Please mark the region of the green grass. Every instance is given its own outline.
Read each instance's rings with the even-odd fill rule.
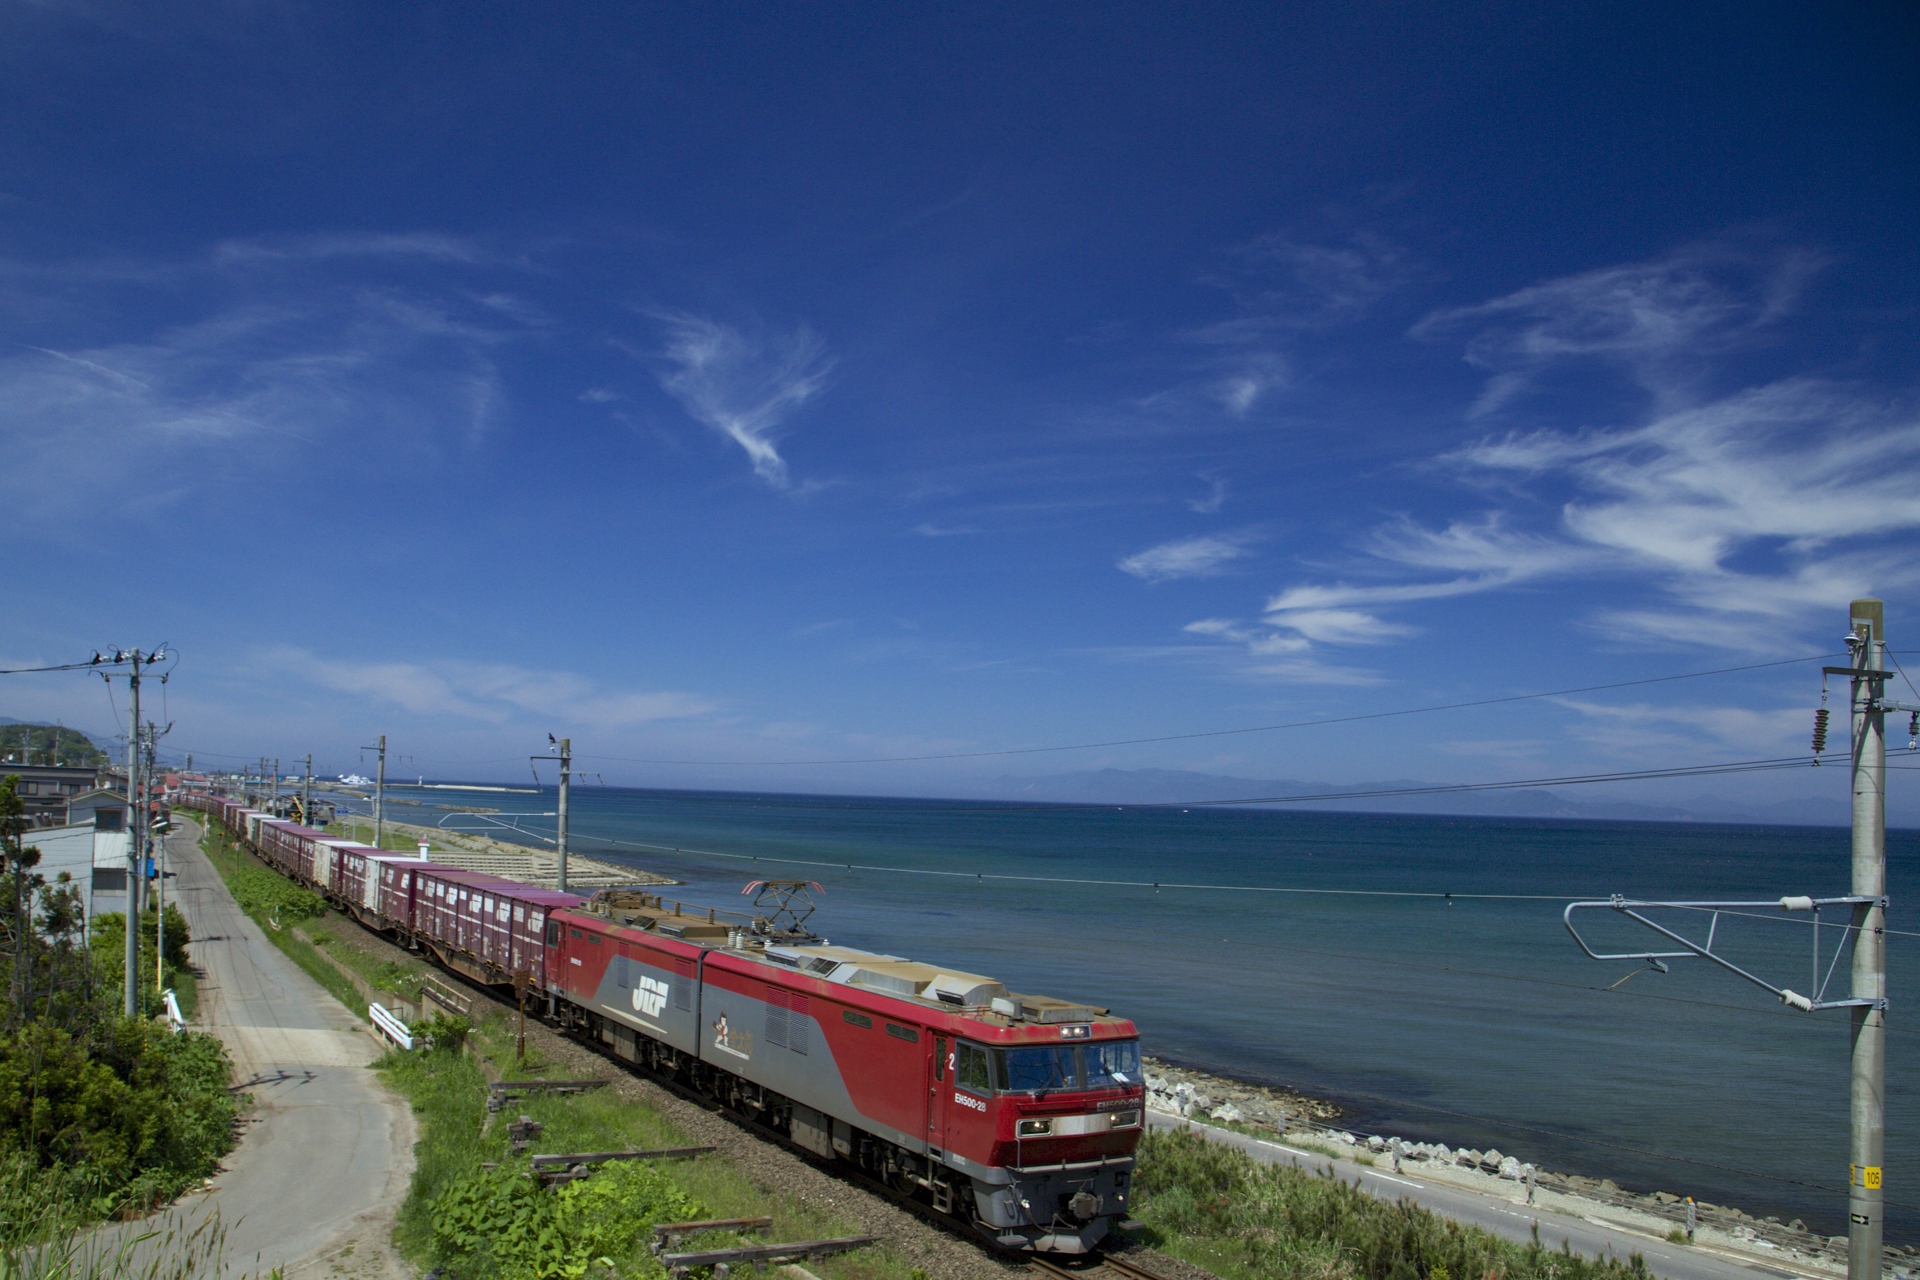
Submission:
[[[409,1097],[421,1125],[414,1180],[399,1215],[396,1241],[404,1256],[422,1268],[442,1263],[434,1254],[430,1217],[433,1203],[455,1180],[489,1162],[524,1169],[524,1157],[510,1155],[505,1125],[524,1113],[546,1126],[531,1148],[532,1153],[633,1149],[694,1145],[689,1137],[658,1112],[606,1088],[568,1096],[536,1096],[517,1101],[484,1133],[486,1077],[539,1078],[556,1070],[536,1058],[516,1063],[512,1019],[500,1014],[485,1017],[472,1034],[470,1055],[392,1053],[379,1064],[391,1085]],[[709,1156],[661,1164],[676,1185],[714,1218],[771,1216],[775,1223],[761,1238],[770,1241],[822,1238],[858,1234],[855,1223],[825,1207],[766,1192],[726,1161]],[[910,1280],[913,1268],[884,1249],[870,1249],[810,1263],[808,1268],[829,1280]],[[717,1234],[687,1247],[728,1247],[736,1238]],[[620,1273],[646,1273],[645,1259],[621,1260]]]
[[[394,992],[418,1001],[423,980],[432,972],[424,962],[410,959],[399,962],[360,945],[366,935],[358,924],[341,914],[329,912],[322,920],[303,926],[303,930],[317,947],[338,964],[351,970],[376,990]]]
[[[1315,1174],[1286,1165],[1261,1165],[1242,1152],[1186,1131],[1165,1131],[1144,1135],[1135,1182],[1134,1216],[1146,1225],[1146,1242],[1229,1280],[1556,1280],[1646,1280],[1644,1261],[1591,1260],[1533,1245],[1515,1245],[1480,1229],[1453,1222],[1405,1201],[1390,1204],[1326,1173]]]

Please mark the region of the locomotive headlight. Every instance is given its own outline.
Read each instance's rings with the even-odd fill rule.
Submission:
[[[1033,1136],[1043,1136],[1051,1133],[1053,1128],[1053,1121],[1049,1119],[1025,1119],[1018,1122],[1016,1131],[1018,1136],[1024,1137]]]
[[[1117,1128],[1138,1126],[1140,1119],[1139,1111],[1123,1111],[1112,1113],[1111,1126]]]

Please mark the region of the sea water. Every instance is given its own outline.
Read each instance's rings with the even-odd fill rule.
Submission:
[[[1616,895],[1667,900],[1839,896],[1849,892],[1849,837],[1845,829],[1258,811],[1036,807],[958,802],[577,788],[570,804],[573,849],[685,880],[668,895],[737,911],[751,879],[807,879],[820,885],[811,926],[833,941],[990,975],[1017,991],[1080,999],[1136,1020],[1147,1052],[1187,1065],[1325,1095],[1345,1105],[1354,1128],[1501,1152],[1551,1168],[1803,1220],[1816,1231],[1845,1233],[1849,1070],[1848,1012],[1795,1013],[1762,989],[1697,959],[1672,962],[1668,974],[1584,957],[1561,920],[1567,902]],[[1901,1012],[1920,996],[1920,936],[1890,936],[1885,1178],[1889,1240],[1920,1237],[1920,1036]],[[1809,916],[1763,909],[1720,918],[1715,947],[1773,985],[1811,993],[1845,931],[1822,927],[1817,971]],[[1919,933],[1920,832],[1889,833],[1890,929]],[[1604,910],[1590,914],[1595,951],[1675,948]],[[488,801],[509,813],[551,811],[552,790]],[[1662,922],[1701,938],[1705,915],[1667,912]],[[1832,970],[1829,998],[1848,995],[1848,954]],[[522,818],[517,825],[551,836],[552,818]],[[446,804],[447,791],[394,793]],[[397,809],[394,818],[418,822],[434,811]]]

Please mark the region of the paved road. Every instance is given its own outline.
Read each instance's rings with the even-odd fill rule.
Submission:
[[[167,842],[170,899],[176,901],[192,926],[191,954],[201,971],[199,1025],[223,1038],[235,1063],[237,1083],[255,1099],[244,1134],[202,1203],[182,1207],[193,1213],[216,1207],[226,1228],[229,1276],[285,1267],[289,1275],[311,1272],[387,1277],[406,1275],[389,1248],[393,1212],[404,1197],[413,1166],[413,1123],[409,1109],[366,1068],[380,1050],[361,1022],[287,958],[235,904],[212,866],[197,847],[197,828],[184,821]]]
[[[1591,1258],[1610,1254],[1622,1259],[1641,1253],[1651,1271],[1670,1280],[1755,1280],[1812,1273],[1748,1262],[1695,1247],[1677,1246],[1649,1235],[1535,1208],[1452,1185],[1384,1172],[1348,1161],[1335,1160],[1211,1126],[1191,1126],[1204,1137],[1237,1147],[1263,1163],[1288,1163],[1308,1169],[1325,1169],[1330,1163],[1338,1176],[1350,1183],[1358,1180],[1369,1193],[1386,1200],[1408,1199],[1446,1217],[1483,1228],[1512,1241],[1526,1244],[1537,1226],[1541,1243],[1558,1250],[1564,1241],[1574,1252]],[[1149,1124],[1156,1129],[1189,1128],[1187,1121],[1149,1111]]]

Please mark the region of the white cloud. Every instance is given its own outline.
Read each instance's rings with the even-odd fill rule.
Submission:
[[[1209,485],[1209,492],[1204,498],[1186,500],[1189,508],[1199,514],[1215,514],[1221,510],[1226,500],[1227,488],[1225,481],[1219,478],[1202,475],[1200,478],[1207,480]]]
[[[1747,707],[1647,704],[1608,705],[1574,698],[1561,698],[1552,700],[1593,722],[1575,734],[1595,744],[1625,750],[1644,749],[1656,733],[1662,746],[1697,744],[1704,738],[1716,739],[1718,745],[1762,756],[1804,749],[1812,727],[1812,714],[1805,706],[1765,709]]]
[[[509,664],[481,664],[452,661],[430,665],[405,662],[352,663],[326,659],[302,650],[287,648],[265,654],[265,664],[334,691],[376,698],[421,716],[441,716],[495,723],[541,716],[558,723],[600,729],[621,729],[661,720],[703,717],[716,709],[712,701],[684,692],[625,691],[607,688],[574,673],[533,670]]]
[[[1485,303],[1433,313],[1412,329],[1412,337],[1434,339],[1467,330],[1466,359],[1493,375],[1473,412],[1480,416],[1508,407],[1552,370],[1572,362],[1600,362],[1624,369],[1641,387],[1669,400],[1696,385],[1708,358],[1737,348],[1790,311],[1807,279],[1823,265],[1823,258],[1810,252],[1727,244],[1690,246],[1658,260],[1611,267],[1544,282]]]
[[[1229,562],[1248,554],[1239,540],[1218,536],[1206,535],[1181,539],[1161,544],[1120,560],[1116,566],[1122,571],[1146,581],[1155,582],[1186,578],[1218,576]]]
[[[826,389],[831,365],[823,343],[805,326],[778,339],[754,339],[731,326],[693,316],[666,314],[658,316],[666,330],[666,344],[659,354],[665,366],[658,374],[661,384],[695,420],[734,440],[747,454],[757,476],[777,488],[789,488],[787,467],[777,448],[780,429],[793,412]]]
[[[142,497],[189,492],[211,463],[223,468],[276,457],[287,444],[394,451],[470,446],[499,420],[505,399],[494,350],[527,331],[495,307],[463,295],[342,283],[334,266],[320,279],[281,258],[221,251],[213,259],[154,265],[138,283],[151,290],[147,306],[122,310],[118,290],[134,277],[128,264],[92,264],[0,270],[0,310],[19,342],[0,354],[0,442],[10,461],[0,474],[0,494],[16,517],[31,519],[74,508],[126,510],[120,490],[136,479]],[[83,343],[52,343],[37,336],[50,327],[114,335]],[[216,305],[203,301],[217,278]]]
[[[1613,638],[1771,650],[1795,642],[1793,632],[1856,596],[1920,581],[1920,416],[1888,397],[1854,385],[1794,377],[1715,394],[1702,391],[1722,355],[1740,348],[1785,314],[1817,259],[1807,254],[1694,249],[1658,262],[1606,269],[1533,287],[1483,305],[1439,313],[1414,331],[1421,337],[1478,326],[1467,342],[1469,358],[1492,373],[1476,414],[1510,410],[1559,365],[1582,362],[1621,367],[1648,393],[1620,427],[1517,429],[1451,452],[1437,461],[1481,492],[1506,491],[1514,503],[1428,526],[1403,517],[1375,529],[1363,543],[1365,576],[1383,578],[1409,571],[1442,572],[1443,580],[1292,585],[1268,601],[1266,621],[1326,644],[1379,641],[1380,609],[1546,581],[1612,579],[1619,588],[1587,620]]]
[[[1266,619],[1269,625],[1294,631],[1311,641],[1342,644],[1382,644],[1414,633],[1412,628],[1383,621],[1375,615],[1360,610],[1342,609],[1309,609],[1270,613]]]

